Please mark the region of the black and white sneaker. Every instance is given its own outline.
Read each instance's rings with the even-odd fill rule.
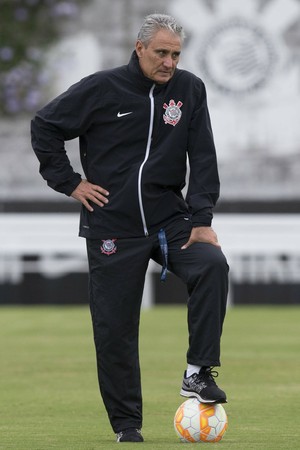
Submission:
[[[140,429],[133,428],[129,428],[116,434],[117,440],[117,442],[143,442],[144,440]]]
[[[184,373],[184,377],[180,394],[185,397],[195,397],[202,403],[227,403],[225,392],[218,388],[214,379],[218,376],[218,372],[214,371],[208,367],[202,367],[199,373],[193,373],[190,377],[186,378],[186,372]]]

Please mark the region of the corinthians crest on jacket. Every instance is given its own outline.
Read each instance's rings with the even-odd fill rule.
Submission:
[[[183,104],[180,100],[179,102],[178,100],[177,105],[173,99],[171,100],[170,100],[169,104],[165,103],[164,103],[163,107],[165,110],[163,117],[165,124],[169,124],[175,126],[180,120],[182,113],[181,109],[180,109]]]

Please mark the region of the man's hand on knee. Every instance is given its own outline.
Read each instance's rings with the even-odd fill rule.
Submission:
[[[182,250],[186,249],[196,242],[200,242],[207,243],[214,245],[218,247],[221,247],[218,241],[217,235],[211,227],[208,227],[203,226],[199,227],[196,227],[192,228],[192,229],[188,242],[181,247]]]

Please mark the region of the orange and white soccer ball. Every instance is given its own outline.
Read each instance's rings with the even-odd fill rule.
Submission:
[[[220,404],[205,404],[201,403],[195,398],[190,398],[181,404],[175,413],[174,422],[174,428],[181,441],[186,443],[205,442],[210,442],[212,443],[220,441],[226,432],[228,425],[228,419],[224,407]]]

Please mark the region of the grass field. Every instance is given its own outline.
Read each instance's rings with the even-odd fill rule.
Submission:
[[[2,307],[0,311],[1,357],[0,396],[0,450],[29,450],[55,449],[64,450],[95,450],[115,448],[120,445],[125,448],[136,448],[136,444],[116,444],[98,393],[94,351],[88,307]],[[228,310],[222,342],[222,363],[218,383],[227,393],[230,402],[225,407],[229,420],[229,428],[223,440],[216,444],[189,444],[211,446],[222,449],[267,450],[300,448],[299,416],[300,408],[300,307],[235,307]],[[179,442],[173,429],[173,416],[178,406],[184,400],[178,393],[184,368],[187,336],[185,307],[156,307],[142,312],[140,343],[144,402],[144,443],[140,444],[146,450],[179,449],[186,445]]]

